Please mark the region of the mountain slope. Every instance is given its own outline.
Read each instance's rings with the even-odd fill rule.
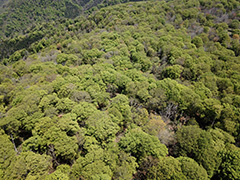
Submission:
[[[76,17],[79,13],[81,9],[81,8],[74,4],[70,1],[66,0],[58,1],[40,1],[42,0],[33,1],[13,0],[8,2],[8,4],[5,8],[5,12],[1,15],[1,32],[2,32],[6,33],[4,35],[8,36],[20,33],[24,33],[25,32],[21,32],[30,26],[31,26],[35,25],[44,21],[50,21],[55,20],[61,17]],[[69,11],[71,8],[71,12]]]
[[[116,4],[121,2],[119,1],[108,1],[103,0],[93,1],[82,1],[62,0],[54,1],[32,0],[28,1],[24,0],[10,0],[6,1],[1,1],[1,5],[7,2],[3,9],[3,13],[0,14],[0,32],[2,37],[7,36],[5,37],[14,36],[20,34],[24,34],[27,28],[34,26],[43,22],[55,21],[62,18],[69,18],[73,19],[88,10],[94,7],[102,7],[112,4],[110,5]],[[126,1],[120,1],[123,2],[128,2]]]
[[[240,95],[239,28],[239,1],[226,2],[217,0],[213,1],[208,0],[188,1],[173,0],[167,1],[133,2],[114,6],[110,6],[89,12],[87,16],[80,16],[74,19],[64,18],[54,22],[42,23],[30,29],[24,34],[2,41],[5,54],[0,66],[0,154],[4,154],[0,159],[0,179],[145,179],[170,179],[239,179],[240,175],[240,151],[239,147],[240,141]]]

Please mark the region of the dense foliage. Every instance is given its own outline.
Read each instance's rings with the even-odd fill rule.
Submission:
[[[81,1],[77,0],[59,0],[55,1],[39,0],[27,0],[29,1],[21,0],[0,0],[0,12],[3,11],[0,15],[0,35],[4,37],[12,37],[16,36],[20,34],[24,34],[31,31],[31,29],[44,22],[51,22],[56,21],[60,19],[70,18],[72,19],[76,17],[85,12],[89,13],[92,11],[105,6],[117,4],[123,2],[127,2],[130,0],[99,0],[95,1],[91,0],[85,0]]]
[[[122,3],[123,1],[34,1],[12,0],[6,6],[12,8],[2,13],[0,23],[4,23],[0,33],[4,35],[0,43],[1,56],[0,79],[0,179],[8,180],[17,179],[64,179],[99,179],[179,179],[240,179],[240,173],[240,62],[240,22],[240,3],[236,0],[227,1],[221,0],[186,0],[152,1]],[[79,16],[83,7],[89,11]],[[24,19],[24,21],[15,21],[13,16]],[[35,3],[44,3],[33,10]],[[36,18],[32,27],[31,18]],[[73,7],[74,12],[69,11]],[[70,9],[66,8],[70,4]]]

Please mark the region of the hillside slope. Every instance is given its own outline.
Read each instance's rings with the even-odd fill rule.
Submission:
[[[116,1],[118,0],[111,1],[107,0],[89,1],[73,1],[69,0],[49,1],[36,0],[32,1],[20,0],[9,0],[0,2],[5,5],[0,8],[0,49],[1,53],[0,56],[0,60],[10,55],[17,50],[24,48],[28,48],[30,44],[43,38],[43,34],[35,33],[34,35],[32,31],[40,30],[46,30],[46,27],[52,26],[51,27],[61,23],[75,18],[80,15],[85,17],[95,9],[101,8],[110,5],[127,2],[130,0]],[[52,33],[48,31],[48,33]]]
[[[19,34],[25,34],[25,32],[29,27],[33,27],[44,22],[49,22],[64,18],[70,18],[72,19],[89,10],[93,8],[97,9],[98,8],[123,2],[127,2],[129,0],[119,1],[115,1],[104,0],[92,1],[86,0],[82,1],[74,0],[75,1],[69,0],[48,1],[44,0],[5,0],[0,2],[0,6],[5,4],[1,11],[0,18],[0,36],[4,37],[15,36]]]
[[[0,47],[3,53],[0,68],[0,179],[72,179],[145,179],[240,179],[240,72],[239,1],[206,0],[192,1],[172,0],[164,1],[131,2],[89,11],[87,15],[78,16],[74,19],[64,18],[51,22],[45,22],[28,29],[23,35],[18,35],[2,40]]]

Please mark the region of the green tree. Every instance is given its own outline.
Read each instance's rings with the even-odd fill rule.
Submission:
[[[13,107],[12,107],[7,113],[5,118],[2,118],[0,121],[0,126],[5,128],[8,133],[13,135],[16,136],[20,133],[21,129],[22,123],[27,116],[27,114],[25,110],[22,105],[17,106]],[[19,113],[16,113],[17,112]]]
[[[46,176],[44,180],[69,180],[69,179],[68,175],[65,174],[58,170],[55,171],[49,175],[47,176]]]
[[[97,145],[95,145],[91,144],[88,148],[92,149],[84,156],[86,157],[79,157],[73,165],[70,177],[70,179],[77,179],[81,178],[92,179],[102,179],[99,177],[105,177],[105,179],[110,180],[113,174],[111,170],[109,165],[106,163],[106,159],[105,152],[102,148]]]
[[[206,170],[210,179],[214,174],[217,169],[218,169],[220,161],[220,157],[218,155],[218,150],[214,144],[214,142],[210,133],[203,130],[196,126],[185,126],[178,130],[176,136],[177,134],[177,142],[178,150],[177,154],[181,156],[187,156],[194,159],[197,163],[203,166]]]
[[[138,165],[135,158],[129,154],[120,151],[118,155],[117,164],[117,165],[114,171],[113,177],[114,179],[123,180],[131,179],[134,173],[136,173],[136,169],[138,166]]]
[[[54,161],[61,162],[61,161],[69,163],[75,158],[76,158],[77,154],[78,147],[77,143],[77,139],[75,136],[71,137],[67,136],[66,132],[62,131],[58,128],[53,126],[54,127],[49,128],[43,136],[41,137],[40,142],[41,148],[43,151],[46,150],[48,151],[48,154],[52,156]]]
[[[18,156],[17,157],[15,162],[10,165],[10,166],[7,170],[4,175],[4,179],[8,180],[13,179],[29,179],[33,178],[37,179],[41,179],[41,177],[47,174],[52,164],[51,161],[51,157],[46,155],[44,155],[36,154],[30,151],[31,152],[23,152]]]
[[[6,173],[6,172],[11,164],[15,162],[16,156],[16,152],[14,150],[14,146],[7,135],[5,134],[3,130],[0,129],[0,179],[3,179]]]
[[[203,46],[203,42],[201,38],[197,36],[196,36],[192,39],[192,43],[195,44],[196,47],[198,48]]]
[[[72,54],[67,54],[61,53],[57,55],[57,59],[56,60],[58,64],[62,64],[64,65],[65,63],[70,64],[75,64],[73,63],[77,62],[78,58],[77,56]]]
[[[174,66],[169,66],[164,69],[162,73],[163,78],[168,78],[175,79],[180,78],[183,68],[182,66],[178,65],[172,65]]]
[[[226,150],[221,153],[222,161],[219,167],[218,172],[217,172],[215,177],[221,180],[228,180],[226,179],[232,180],[239,179],[240,177],[240,152],[239,148],[234,148],[236,149]]]
[[[124,137],[122,137],[119,143],[120,146],[124,151],[129,152],[135,157],[136,157],[138,161],[142,158],[143,158],[150,155],[158,158],[166,156],[168,154],[168,150],[165,145],[161,144],[157,137],[153,136],[150,135],[142,131],[141,129],[137,128],[138,129],[134,129],[130,130],[126,133]]]
[[[121,125],[125,124],[129,124],[127,123],[131,122],[131,107],[129,105],[129,100],[127,96],[122,94],[118,94],[117,96],[111,99],[111,104],[108,110],[110,115],[111,116],[113,117],[113,121]]]
[[[56,107],[59,113],[66,113],[71,112],[72,108],[74,107],[75,103],[68,98],[61,98],[63,99],[59,99],[58,104],[57,102]]]
[[[186,178],[183,173],[181,167],[181,163],[176,159],[170,156],[171,157],[164,157],[160,158],[157,165],[150,168],[150,169],[147,175],[147,179],[166,180],[177,180],[177,179],[181,180],[185,180]]]
[[[195,161],[193,159],[186,157],[178,157],[177,160],[181,163],[181,167],[182,173],[188,178],[186,179],[199,180],[206,180],[210,179],[208,177],[207,171]]]
[[[87,134],[91,136],[94,136],[97,140],[101,142],[104,141],[112,141],[115,136],[115,135],[119,130],[120,129],[118,125],[112,121],[111,117],[105,112],[97,111],[93,113],[86,121]]]
[[[84,121],[88,118],[96,111],[97,111],[97,109],[93,104],[86,102],[80,102],[80,103],[73,107],[72,112],[72,113],[76,114],[77,118],[77,119],[79,122]]]

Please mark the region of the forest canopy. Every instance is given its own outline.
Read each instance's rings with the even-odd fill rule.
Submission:
[[[240,179],[240,68],[240,1],[211,0],[125,1],[80,1],[76,0],[40,1],[9,0],[0,2],[0,150],[0,179],[7,180],[17,179],[52,180],[58,179],[67,180],[90,179],[94,180],[129,179],[141,180],[150,179],[200,179],[223,179],[235,180]]]

